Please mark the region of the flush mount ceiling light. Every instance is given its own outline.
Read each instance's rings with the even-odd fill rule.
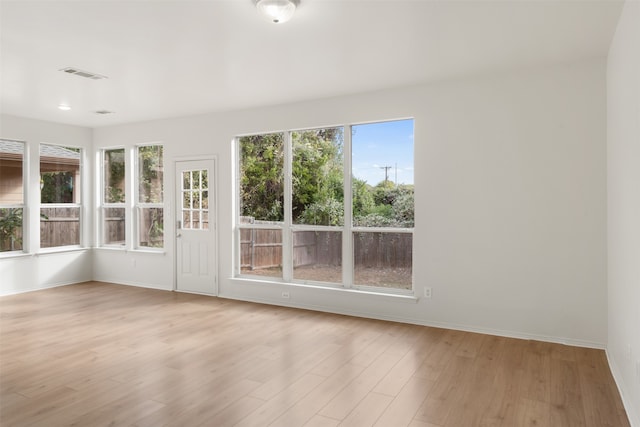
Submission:
[[[69,105],[65,104],[59,104],[58,107],[58,109],[65,111],[67,111],[71,110],[71,107]]]
[[[277,24],[286,22],[292,18],[299,0],[256,0],[256,8],[272,22]]]

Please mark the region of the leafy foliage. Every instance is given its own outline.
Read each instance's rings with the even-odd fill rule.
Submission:
[[[73,203],[74,172],[43,172],[40,177],[41,181],[41,203]]]
[[[10,251],[22,249],[22,208],[2,208],[0,211],[0,251]]]
[[[163,199],[163,146],[159,145],[151,145],[149,146],[142,146],[138,147],[138,170],[139,184],[139,201],[143,203],[162,203]]]
[[[342,225],[344,216],[344,200],[342,167],[343,159],[343,133],[342,128],[329,128],[292,133],[293,154],[292,175],[293,186],[292,203],[292,215],[294,223],[299,223],[319,225]]]
[[[257,135],[240,138],[240,156],[241,162],[240,169],[240,191],[241,215],[265,221],[284,221],[284,179],[283,175],[284,159],[284,147],[283,134],[268,134],[266,135]]]
[[[105,171],[105,203],[121,203],[125,202],[124,184],[125,172],[125,150],[123,149],[106,150],[104,163]]]
[[[299,224],[340,226],[344,224],[343,143],[343,128],[326,128],[292,133],[292,218],[294,223]],[[240,139],[240,183],[241,215],[263,221],[284,221],[284,134],[251,135]],[[389,181],[380,182],[374,188],[364,181],[354,177],[352,181],[353,219],[354,225],[366,227],[414,227],[414,185],[397,185]]]

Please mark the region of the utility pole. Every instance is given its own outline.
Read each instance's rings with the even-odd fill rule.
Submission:
[[[393,167],[391,166],[380,166],[380,168],[385,170],[385,183],[388,182],[388,171]]]

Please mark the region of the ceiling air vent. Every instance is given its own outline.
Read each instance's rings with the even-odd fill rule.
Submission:
[[[95,114],[102,115],[114,114],[115,113],[114,111],[104,110],[98,110],[94,112]]]
[[[88,78],[94,80],[106,79],[107,77],[105,76],[90,72],[77,69],[77,68],[72,67],[68,67],[60,70],[66,73],[76,75],[82,77]]]

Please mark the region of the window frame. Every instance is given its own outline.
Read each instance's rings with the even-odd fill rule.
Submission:
[[[7,138],[0,138],[3,141],[14,143],[18,143],[22,145],[22,164],[21,168],[22,196],[22,203],[4,203],[0,202],[0,209],[22,209],[21,228],[21,248],[13,250],[0,251],[0,257],[7,257],[18,256],[29,253],[29,232],[28,187],[27,183],[29,178],[29,158],[28,154],[29,145],[27,141],[19,140],[15,140]]]
[[[126,250],[129,237],[129,216],[127,213],[127,201],[130,200],[127,184],[129,172],[127,157],[127,149],[123,146],[115,146],[111,147],[101,148],[99,152],[99,166],[98,170],[100,174],[98,181],[99,185],[99,223],[97,228],[98,232],[98,246],[103,248],[118,249]],[[106,171],[105,167],[106,153],[109,151],[118,151],[123,150],[124,172],[124,187],[123,185],[124,198],[124,202],[106,202]],[[106,230],[105,224],[106,218],[106,211],[109,209],[123,209],[124,215],[124,238],[123,243],[119,244],[111,243],[107,243],[105,234]]]
[[[406,117],[402,118],[347,124],[334,126],[316,127],[240,135],[233,139],[236,159],[236,189],[234,193],[236,214],[234,218],[235,225],[234,238],[236,249],[234,253],[234,277],[242,279],[262,280],[301,285],[306,285],[397,295],[415,295],[415,281],[413,275],[413,262],[415,226],[410,228],[402,227],[366,227],[353,225],[352,134],[353,126],[408,120],[412,120],[415,130],[415,117]],[[293,187],[292,183],[293,143],[292,132],[330,128],[343,127],[343,160],[344,220],[342,226],[294,224],[292,220],[292,203]],[[241,222],[240,192],[241,188],[241,137],[272,134],[281,132],[284,136],[284,222],[269,224],[247,224]],[[354,237],[355,233],[394,233],[411,234],[412,257],[411,266],[411,289],[359,284],[355,283],[355,266]],[[342,233],[342,280],[338,283],[294,278],[293,255],[293,233],[298,231],[333,231]],[[274,277],[243,273],[241,264],[242,260],[241,231],[249,229],[276,229],[282,231],[282,277]]]
[[[134,216],[133,221],[133,246],[134,250],[143,251],[164,252],[166,243],[164,230],[166,225],[165,216],[165,185],[164,164],[165,160],[164,151],[164,144],[155,142],[135,145],[132,150],[133,162],[133,200],[132,198]],[[151,147],[157,146],[162,148],[162,159],[161,198],[161,202],[140,202],[140,160],[139,156],[140,148],[145,147]],[[141,245],[140,237],[141,227],[141,216],[144,209],[161,209],[163,214],[162,217],[162,246],[145,246]],[[125,232],[125,241],[126,243],[127,237]],[[125,205],[127,198],[125,194]]]
[[[42,177],[42,154],[41,149],[43,145],[65,148],[71,148],[78,149],[79,157],[78,173],[77,174],[80,180],[80,185],[76,198],[77,202],[69,203],[43,203],[41,191],[38,197],[39,202],[38,205],[39,225],[42,223],[42,208],[78,208],[78,243],[76,244],[54,246],[42,247],[42,236],[39,240],[39,252],[50,252],[61,251],[83,247],[85,229],[84,212],[84,188],[85,168],[84,164],[85,158],[85,149],[81,147],[52,143],[41,142],[38,146],[39,150],[38,168],[38,176]]]

